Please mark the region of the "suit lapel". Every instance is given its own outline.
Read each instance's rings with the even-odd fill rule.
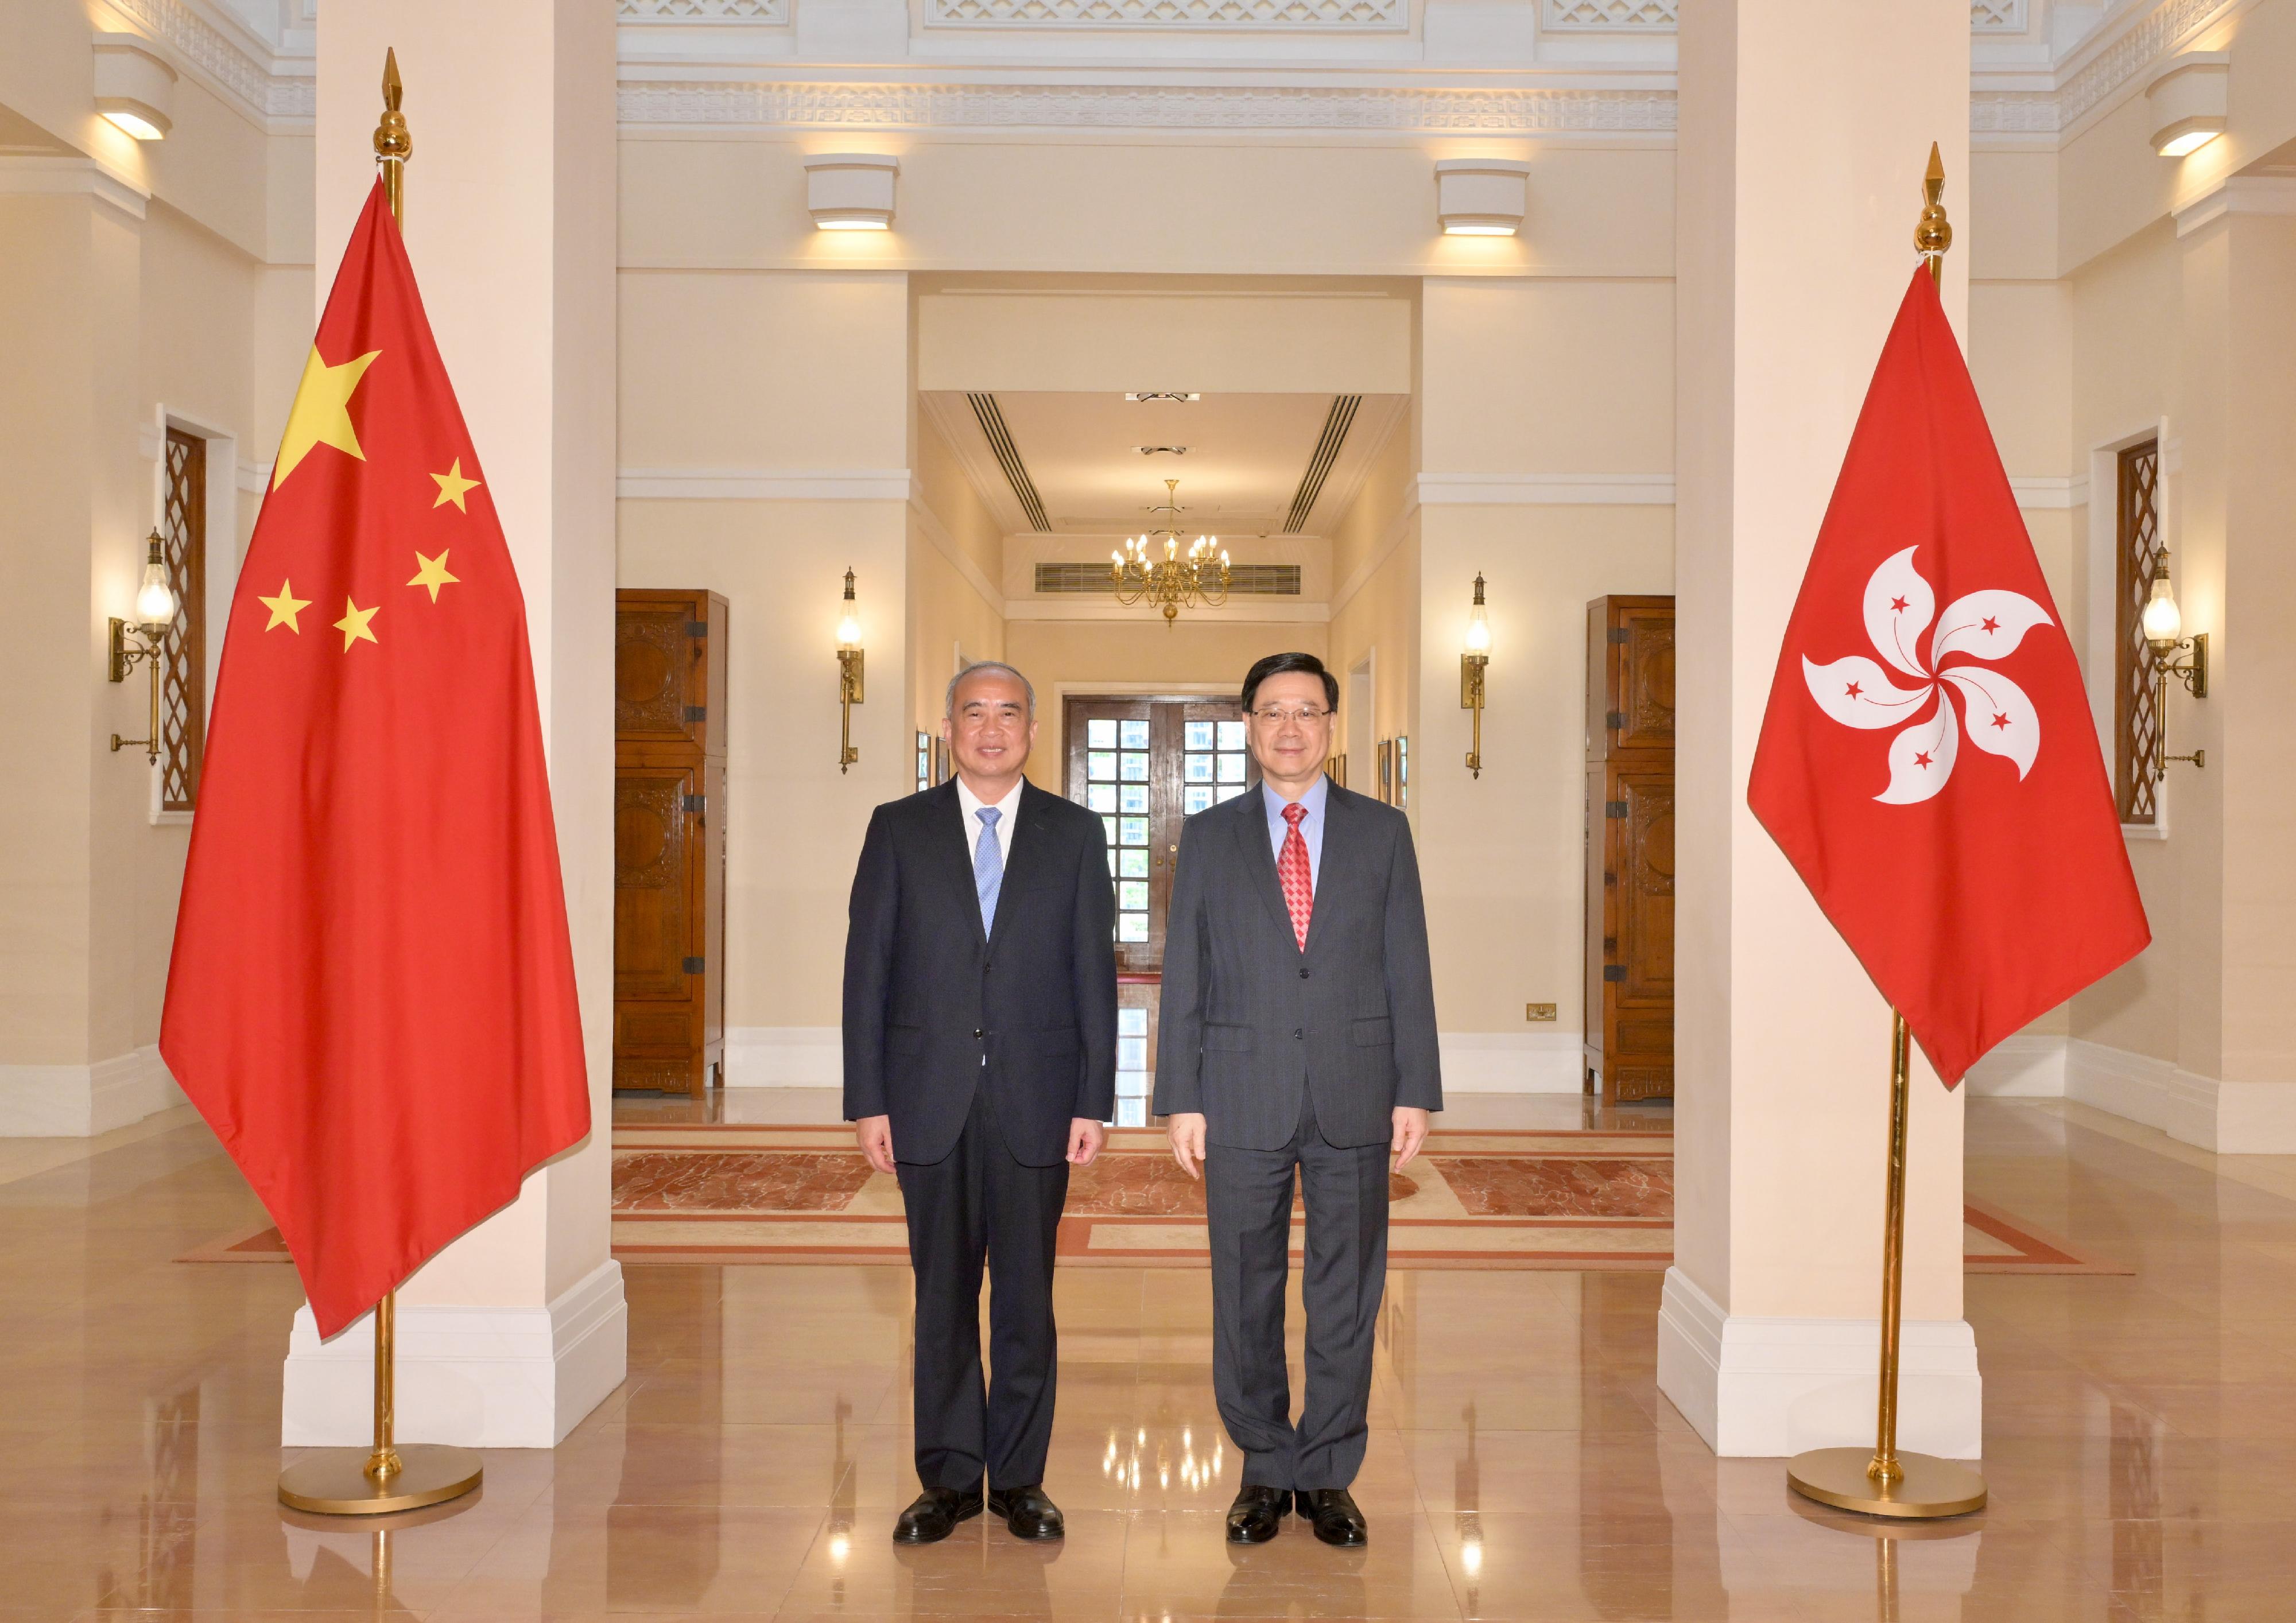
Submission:
[[[1360,808],[1351,792],[1327,783],[1321,851],[1318,862],[1308,946],[1310,949],[1330,936],[1338,916],[1342,913],[1351,881],[1365,871],[1362,857],[1365,832]]]
[[[932,864],[960,898],[972,920],[976,935],[987,941],[980,924],[979,898],[972,875],[973,849],[969,842],[955,780],[953,776],[931,793],[934,804],[928,816],[926,844]]]
[[[1052,797],[1024,781],[1015,813],[1016,823],[1010,854],[1000,885],[994,930],[988,938],[991,947],[1004,933],[1014,898],[1051,862],[1049,819],[1046,813]]]
[[[1266,791],[1257,783],[1233,802],[1237,807],[1234,831],[1254,889],[1258,891],[1272,919],[1280,926],[1287,939],[1297,940],[1278,875],[1267,817]]]

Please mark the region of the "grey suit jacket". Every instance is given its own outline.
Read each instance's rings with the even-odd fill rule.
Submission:
[[[1277,876],[1262,793],[1258,788],[1189,818],[1184,829],[1170,901],[1164,960],[1154,1111],[1204,1113],[1210,1143],[1259,1150],[1281,1149],[1299,1127],[1302,1087],[1310,1089],[1320,1134],[1338,1148],[1387,1142],[1396,1105],[1442,1109],[1429,947],[1421,885],[1409,825],[1403,813],[1335,785],[1329,785],[1319,869],[1307,949],[1300,950]]]

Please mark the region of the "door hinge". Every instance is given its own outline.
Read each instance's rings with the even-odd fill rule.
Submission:
[[[690,620],[685,623],[685,635],[694,638],[706,638],[709,632],[709,622],[705,620]]]
[[[706,718],[706,706],[690,705],[684,708],[684,720],[689,724],[696,724],[703,722]]]
[[[1605,965],[1603,971],[1603,979],[1607,982],[1623,982],[1627,977],[1626,968],[1621,965]]]
[[[706,796],[700,794],[686,794],[682,797],[682,808],[685,813],[701,814],[706,810]]]
[[[1612,644],[1625,644],[1630,641],[1630,631],[1624,627],[1611,627],[1607,632],[1607,641]]]
[[[1605,802],[1605,817],[1614,819],[1623,819],[1628,815],[1628,803],[1620,799]]]
[[[1627,724],[1627,717],[1623,712],[1614,710],[1606,713],[1605,725],[1607,729],[1615,731],[1623,729]]]
[[[705,959],[701,956],[688,956],[683,959],[683,973],[689,975],[698,975],[705,972]]]

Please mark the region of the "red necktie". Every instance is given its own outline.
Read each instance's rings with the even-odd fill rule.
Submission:
[[[1283,807],[1282,814],[1289,826],[1277,862],[1279,878],[1294,929],[1299,949],[1304,953],[1313,906],[1313,879],[1308,849],[1300,825],[1308,811],[1304,804],[1294,802]]]

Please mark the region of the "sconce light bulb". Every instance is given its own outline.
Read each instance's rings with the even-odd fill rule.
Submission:
[[[2151,597],[2143,611],[2141,621],[2144,636],[2157,650],[2167,650],[2181,640],[2181,613],[2165,575],[2153,580]]]
[[[861,632],[857,618],[855,614],[848,612],[840,619],[838,629],[838,643],[840,650],[850,651],[857,648],[860,643]]]
[[[1490,635],[1485,606],[1479,602],[1472,607],[1465,633],[1465,652],[1471,654],[1488,654],[1490,645]]]
[[[156,529],[148,539],[147,561],[135,602],[136,624],[154,638],[174,624],[177,610],[177,600],[168,579],[160,541]]]

